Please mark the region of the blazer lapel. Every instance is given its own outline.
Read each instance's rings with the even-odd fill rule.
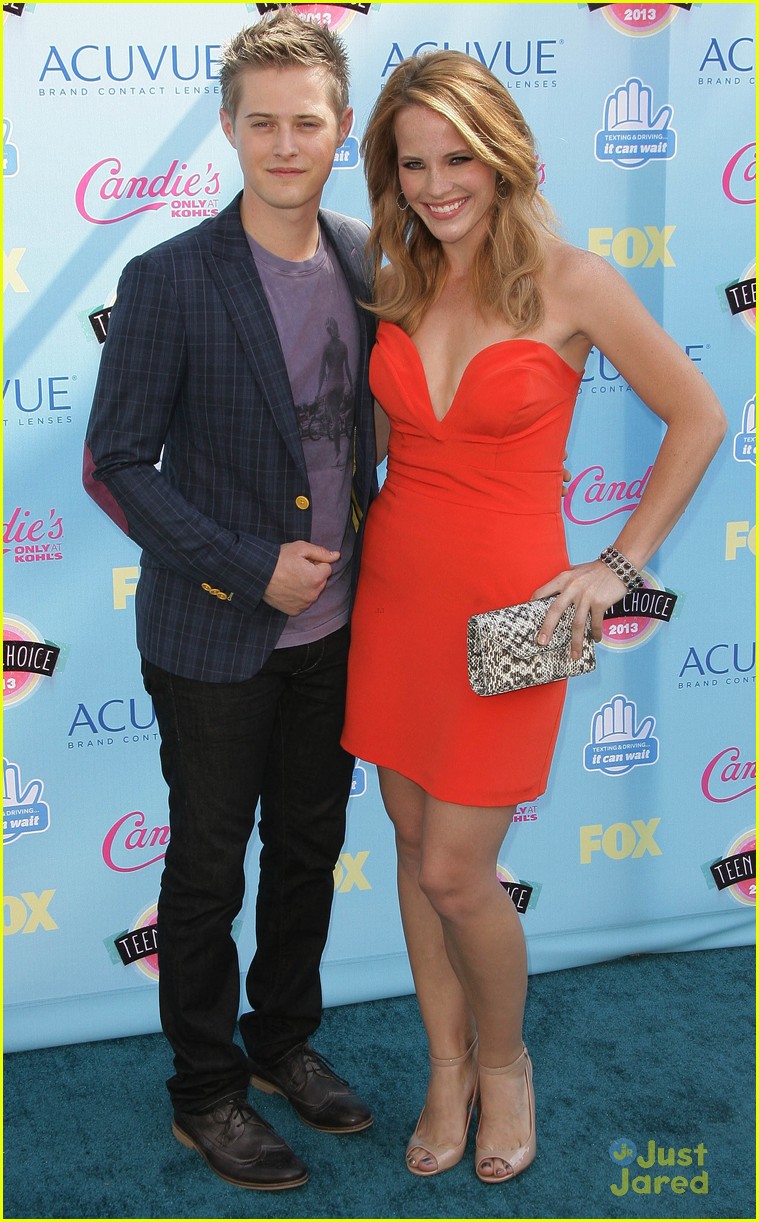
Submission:
[[[209,248],[204,253],[204,259],[220,294],[279,430],[295,461],[305,474],[306,467],[288,375],[277,331],[265,293],[240,220],[239,196],[210,223],[214,228]]]

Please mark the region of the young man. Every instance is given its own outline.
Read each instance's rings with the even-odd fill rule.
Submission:
[[[355,301],[368,298],[363,254],[366,226],[320,208],[321,192],[351,123],[345,50],[334,35],[284,9],[235,36],[223,58],[221,126],[239,156],[244,182],[242,193],[218,216],[132,260],[122,275],[104,349],[87,437],[84,487],[144,550],[136,599],[137,643],[160,731],[162,771],[169,787],[171,837],[162,878],[158,917],[161,1022],[174,1051],[175,1075],[168,1081],[177,1140],[196,1149],[218,1175],[245,1188],[276,1189],[304,1184],[308,1171],[290,1148],[247,1104],[247,1084],[285,1095],[305,1122],[330,1133],[359,1131],[373,1122],[368,1108],[307,1042],[321,1021],[320,961],[328,930],[335,863],[342,845],[354,761],[340,748],[351,589],[358,553],[356,526],[375,488],[373,422],[366,373],[374,325]],[[245,982],[251,1010],[239,1019],[245,1052],[233,1039],[240,998],[239,966],[231,929],[244,897],[244,859],[259,798],[260,872],[256,905],[257,949]],[[338,335],[346,350],[342,412],[325,405],[324,420],[349,417],[347,431],[302,427],[320,396],[326,352]]]

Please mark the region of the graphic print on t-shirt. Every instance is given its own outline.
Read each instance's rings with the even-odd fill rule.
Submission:
[[[327,437],[334,446],[336,466],[339,461],[342,438],[349,436],[352,423],[353,383],[347,346],[340,336],[339,323],[330,315],[325,322],[325,328],[328,334],[321,357],[317,395],[312,402],[296,406],[301,438],[316,441]]]
[[[342,626],[348,620],[352,559],[355,537],[350,514],[355,395],[360,345],[359,327],[355,304],[334,248],[321,235],[315,256],[294,263],[260,247],[249,234],[248,239],[272,313],[286,366],[308,479],[302,491],[310,506],[309,522],[303,521],[305,539],[341,554],[321,595],[306,611],[289,619],[277,643],[279,648],[310,642]]]

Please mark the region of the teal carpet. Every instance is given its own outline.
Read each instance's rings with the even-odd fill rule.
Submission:
[[[525,1033],[535,1066],[539,1156],[515,1182],[494,1186],[480,1185],[473,1174],[473,1135],[463,1164],[437,1178],[414,1179],[402,1165],[406,1140],[416,1121],[426,1080],[422,1032],[414,997],[405,997],[327,1010],[316,1045],[372,1104],[376,1124],[365,1132],[342,1137],[317,1133],[301,1123],[283,1099],[251,1092],[252,1100],[310,1166],[310,1181],[302,1188],[276,1193],[249,1192],[223,1183],[171,1136],[169,1103],[163,1084],[171,1069],[168,1047],[160,1034],[13,1054],[5,1060],[4,1217],[17,1219],[466,1218],[755,1218],[754,1177],[754,948],[637,957],[531,977]],[[611,1161],[610,1146],[621,1139],[645,1159],[650,1147],[693,1152],[693,1166],[630,1167],[628,1193],[615,1196],[624,1172]],[[683,1176],[675,1193],[667,1180],[654,1192],[655,1175]]]

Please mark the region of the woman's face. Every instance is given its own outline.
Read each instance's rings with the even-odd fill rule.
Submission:
[[[454,126],[447,120],[426,106],[414,104],[400,110],[393,121],[398,154],[398,170],[401,188],[410,206],[436,238],[458,256],[472,257],[487,231],[487,218],[492,206],[496,189],[496,172],[476,159]]]

